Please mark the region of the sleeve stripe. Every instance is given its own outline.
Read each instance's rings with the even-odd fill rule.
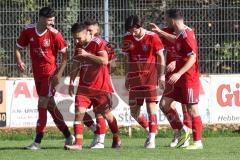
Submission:
[[[158,56],[160,51],[164,51],[164,48],[161,49],[156,52],[156,53]]]
[[[188,53],[187,52],[187,56],[193,55],[196,54],[192,51]]]
[[[17,47],[21,48],[22,49],[26,48],[25,47],[20,45],[17,43],[16,42]]]
[[[65,47],[60,50],[58,51],[63,53],[66,52],[67,48],[67,47]]]

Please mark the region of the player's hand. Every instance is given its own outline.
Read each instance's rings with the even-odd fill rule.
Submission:
[[[165,76],[163,75],[161,75],[158,81],[159,81],[158,85],[159,83],[159,87],[161,90],[165,90]]]
[[[155,32],[159,33],[161,30],[155,23],[149,23],[149,25],[152,31]]]
[[[51,79],[51,83],[53,88],[54,88],[59,84],[61,77],[57,75],[54,75]]]
[[[74,85],[72,84],[70,84],[68,90],[70,96],[72,97],[74,93]]]
[[[181,76],[182,75],[178,73],[174,73],[174,75],[173,73],[169,79],[168,83],[172,85],[173,84],[174,84],[178,81]]]
[[[76,50],[77,54],[82,56],[86,56],[90,53],[87,52],[85,52],[87,51],[81,48],[77,48]]]
[[[167,65],[166,72],[173,72],[175,70],[176,66],[176,61],[173,61]]]
[[[24,63],[22,62],[18,62],[17,65],[20,71],[23,72],[24,72],[26,67]]]

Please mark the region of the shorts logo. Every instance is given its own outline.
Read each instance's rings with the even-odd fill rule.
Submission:
[[[43,46],[45,47],[49,47],[50,45],[50,40],[48,39],[44,39],[43,42]]]

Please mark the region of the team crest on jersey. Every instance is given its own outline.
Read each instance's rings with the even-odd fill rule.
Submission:
[[[143,46],[142,44],[142,49],[145,53],[146,52],[149,50],[149,45],[145,44]]]
[[[43,42],[43,46],[45,47],[49,47],[50,45],[50,39],[44,39]]]

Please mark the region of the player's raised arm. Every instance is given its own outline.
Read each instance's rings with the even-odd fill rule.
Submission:
[[[99,55],[94,55],[88,52],[81,48],[79,48],[78,50],[77,48],[77,53],[84,57],[87,57],[96,62],[100,64],[104,64],[107,65],[108,63],[108,56],[106,51],[104,50],[99,51],[98,54]]]
[[[164,37],[169,40],[169,41],[174,43],[176,39],[176,36],[168,33],[160,29],[156,24],[152,23],[149,24],[152,31],[157,33],[158,34],[162,37]]]

